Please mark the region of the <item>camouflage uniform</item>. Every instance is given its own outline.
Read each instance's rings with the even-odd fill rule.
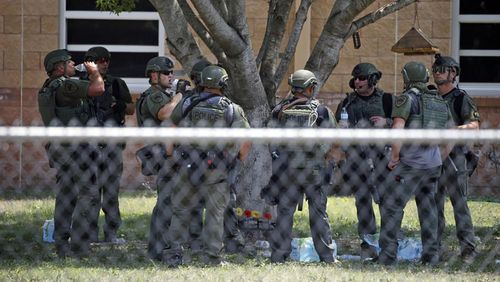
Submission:
[[[325,155],[331,149],[329,144],[316,144],[301,146],[280,146],[277,150],[278,158],[273,161],[273,171],[279,179],[273,183],[271,189],[277,203],[277,215],[275,228],[271,231],[270,242],[272,252],[271,257],[271,262],[283,262],[290,256],[294,213],[297,206],[302,200],[305,193],[309,207],[309,222],[314,245],[321,261],[326,262],[333,262],[332,235],[326,210],[327,196],[323,188],[324,180],[324,172],[326,164]],[[314,99],[298,98],[295,94],[293,98],[284,100],[273,109],[271,127],[308,127],[335,128],[337,125],[333,114],[327,107],[320,105],[318,100]],[[296,90],[301,91],[314,84],[316,80],[313,73],[305,70],[299,70],[293,74],[289,83]],[[313,78],[309,84],[303,82],[303,78]],[[278,171],[275,167],[279,167]]]
[[[92,159],[92,154],[96,152],[88,143],[52,143],[47,146],[47,151],[50,165],[56,169],[56,187],[57,191],[54,215],[54,235],[56,251],[59,257],[66,257],[71,250],[75,255],[88,255],[90,248],[90,228],[91,224],[90,215],[92,211],[98,204],[98,190],[96,182],[96,167]],[[86,125],[90,118],[95,117],[88,96],[89,82],[61,77],[52,77],[46,80],[38,95],[39,110],[46,126],[52,125],[73,126]],[[71,60],[71,56],[64,50],[56,50],[51,52],[46,56],[44,64],[48,73],[52,71],[51,58],[62,53],[67,54],[65,58],[58,61],[66,61]],[[71,237],[71,246],[68,242]]]
[[[172,215],[171,202],[170,196],[172,187],[171,181],[172,167],[167,161],[162,167],[159,172],[156,180],[157,192],[157,200],[151,216],[148,249],[148,253],[150,257],[157,260],[161,260],[161,255],[163,250],[166,246],[166,237],[167,231],[170,225]],[[144,99],[142,103],[138,102],[136,105],[136,113],[139,126],[161,126],[162,121],[158,119],[158,113],[163,106],[171,102],[173,93],[164,90],[157,86],[152,86],[143,93]]]
[[[168,248],[164,252],[164,262],[170,266],[176,266],[183,263],[183,247],[189,239],[188,229],[192,221],[192,212],[198,208],[201,201],[205,202],[205,218],[202,233],[202,252],[206,263],[220,263],[223,244],[223,230],[224,212],[228,205],[230,193],[227,181],[228,173],[238,154],[238,148],[227,144],[217,144],[207,145],[197,144],[193,145],[182,144],[175,148],[174,157],[178,164],[178,170],[173,180],[174,186],[172,190],[172,207],[173,213],[171,225],[168,231]],[[249,124],[241,107],[222,96],[208,92],[202,92],[185,98],[177,105],[172,114],[171,118],[174,123],[186,127],[214,127],[249,128]],[[209,66],[202,73],[213,75],[216,83],[227,77],[224,69],[214,66]]]
[[[381,212],[381,226],[380,241],[381,251],[378,259],[381,264],[391,264],[396,263],[398,243],[397,236],[400,230],[403,217],[403,211],[411,196],[415,195],[421,230],[421,237],[423,248],[421,261],[424,263],[435,264],[439,261],[437,234],[437,211],[434,199],[441,170],[442,161],[438,145],[423,145],[404,144],[400,152],[400,163],[388,176],[386,188],[382,197]],[[405,119],[405,128],[445,128],[451,117],[447,104],[437,93],[427,90],[428,72],[422,64],[410,61],[403,69],[403,76],[405,80],[406,91],[396,98],[392,117]],[[426,71],[424,78],[415,81],[408,78],[407,70],[411,70],[412,66],[423,68],[420,72]]]
[[[474,231],[470,211],[467,203],[468,173],[465,154],[467,151],[467,147],[456,145],[453,149],[448,158],[443,162],[443,172],[440,178],[438,190],[436,194],[436,201],[438,213],[438,241],[441,242],[445,226],[444,207],[446,192],[449,194],[453,209],[456,225],[457,236],[459,240],[462,254],[474,253],[476,245]],[[456,88],[449,93],[442,96],[449,106],[451,110],[454,122],[458,126],[474,121],[481,121],[476,106],[468,94]],[[455,104],[458,99],[463,99],[462,106],[459,112],[455,112]]]

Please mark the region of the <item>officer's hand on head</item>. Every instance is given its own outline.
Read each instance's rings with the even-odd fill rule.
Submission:
[[[179,79],[177,83],[176,92],[180,92],[184,94],[187,91],[191,90],[191,83],[188,81],[183,79]]]

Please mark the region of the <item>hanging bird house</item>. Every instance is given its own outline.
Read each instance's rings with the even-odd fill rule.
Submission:
[[[405,55],[425,55],[434,54],[439,52],[439,48],[432,43],[419,28],[412,27],[404,36],[400,38],[396,44],[392,46],[391,51],[398,53],[402,53]]]
[[[435,54],[439,52],[439,48],[432,43],[423,32],[419,27],[418,14],[418,0],[415,3],[415,10],[413,27],[402,37],[392,46],[391,51],[398,53],[402,53],[405,55],[424,55]]]

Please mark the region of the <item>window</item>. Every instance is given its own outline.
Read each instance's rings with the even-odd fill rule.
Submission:
[[[136,8],[130,12],[124,12],[117,15],[110,12],[100,11],[96,9],[94,0],[61,0],[61,28],[60,32],[61,48],[67,48],[72,54],[76,63],[82,62],[84,54],[92,46],[105,46],[111,53],[110,74],[124,78],[132,92],[140,92],[149,87],[148,80],[144,76],[144,72],[147,61],[151,58],[160,55],[164,55],[165,45],[165,36],[164,29],[158,14],[148,0],[142,0],[136,1]]]
[[[479,96],[500,97],[500,1],[496,0],[480,0],[476,1],[464,0],[453,0],[452,43],[452,56],[458,59],[461,67],[460,86],[465,89],[473,96]]]

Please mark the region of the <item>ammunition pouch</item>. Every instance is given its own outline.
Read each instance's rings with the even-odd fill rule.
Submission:
[[[197,186],[205,182],[206,174],[211,170],[219,169],[227,172],[233,168],[237,160],[229,158],[224,151],[218,150],[202,150],[188,146],[181,146],[176,150],[176,154],[179,164],[186,169],[187,177],[192,185]]]
[[[163,166],[164,163],[167,158],[167,153],[166,146],[161,143],[156,143],[158,144],[147,145],[136,151],[136,156],[139,160],[141,164],[141,173],[146,176],[157,175]]]

